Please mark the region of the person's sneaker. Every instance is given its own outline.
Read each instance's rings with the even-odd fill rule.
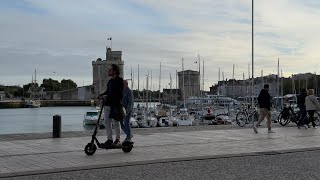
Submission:
[[[111,146],[112,146],[113,142],[113,140],[108,139],[105,143],[101,143],[101,146],[105,148]]]
[[[257,127],[255,126],[253,126],[253,129],[255,133],[258,133]]]
[[[310,127],[308,125],[304,125],[305,129],[308,129]]]
[[[268,132],[269,133],[275,133],[273,130],[269,129]]]
[[[115,145],[120,145],[120,140],[116,139],[113,143]]]
[[[317,129],[316,125],[315,127],[312,128]]]
[[[124,142],[131,142],[131,138],[125,138]]]

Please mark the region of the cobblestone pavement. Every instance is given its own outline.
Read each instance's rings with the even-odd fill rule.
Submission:
[[[85,145],[90,141],[91,137],[89,136],[70,137],[53,139],[54,138],[41,139],[19,140],[8,140],[0,142],[0,177],[9,177],[22,175],[75,170],[107,167],[111,167],[164,162],[172,162],[182,160],[192,160],[219,157],[237,157],[245,155],[273,154],[295,151],[305,151],[306,149],[316,149],[320,148],[320,131],[317,129],[298,129],[295,127],[287,127],[283,128],[273,128],[276,133],[267,133],[266,128],[259,128],[259,133],[255,134],[252,129],[248,128],[240,129],[239,128],[215,130],[195,130],[190,129],[187,131],[160,132],[154,133],[149,129],[145,130],[149,133],[137,133],[134,135],[135,147],[130,153],[123,153],[120,149],[108,150],[99,150],[92,156],[87,156],[83,150]],[[104,142],[105,136],[99,136],[98,139]],[[175,128],[180,130],[180,127]]]

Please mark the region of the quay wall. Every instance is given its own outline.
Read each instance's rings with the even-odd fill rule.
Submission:
[[[90,100],[41,100],[41,107],[45,107],[62,106],[90,106],[92,105]],[[9,108],[24,108],[25,106],[25,102],[23,101],[0,101],[0,109]]]

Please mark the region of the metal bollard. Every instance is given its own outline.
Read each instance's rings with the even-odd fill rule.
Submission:
[[[60,138],[61,136],[61,117],[60,115],[56,115],[54,116],[53,117],[53,135],[52,133],[53,138]]]

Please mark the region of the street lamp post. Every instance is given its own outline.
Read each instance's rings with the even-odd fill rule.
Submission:
[[[253,98],[254,94],[254,0],[252,0],[252,101],[251,104],[253,109],[254,106],[254,96]]]

